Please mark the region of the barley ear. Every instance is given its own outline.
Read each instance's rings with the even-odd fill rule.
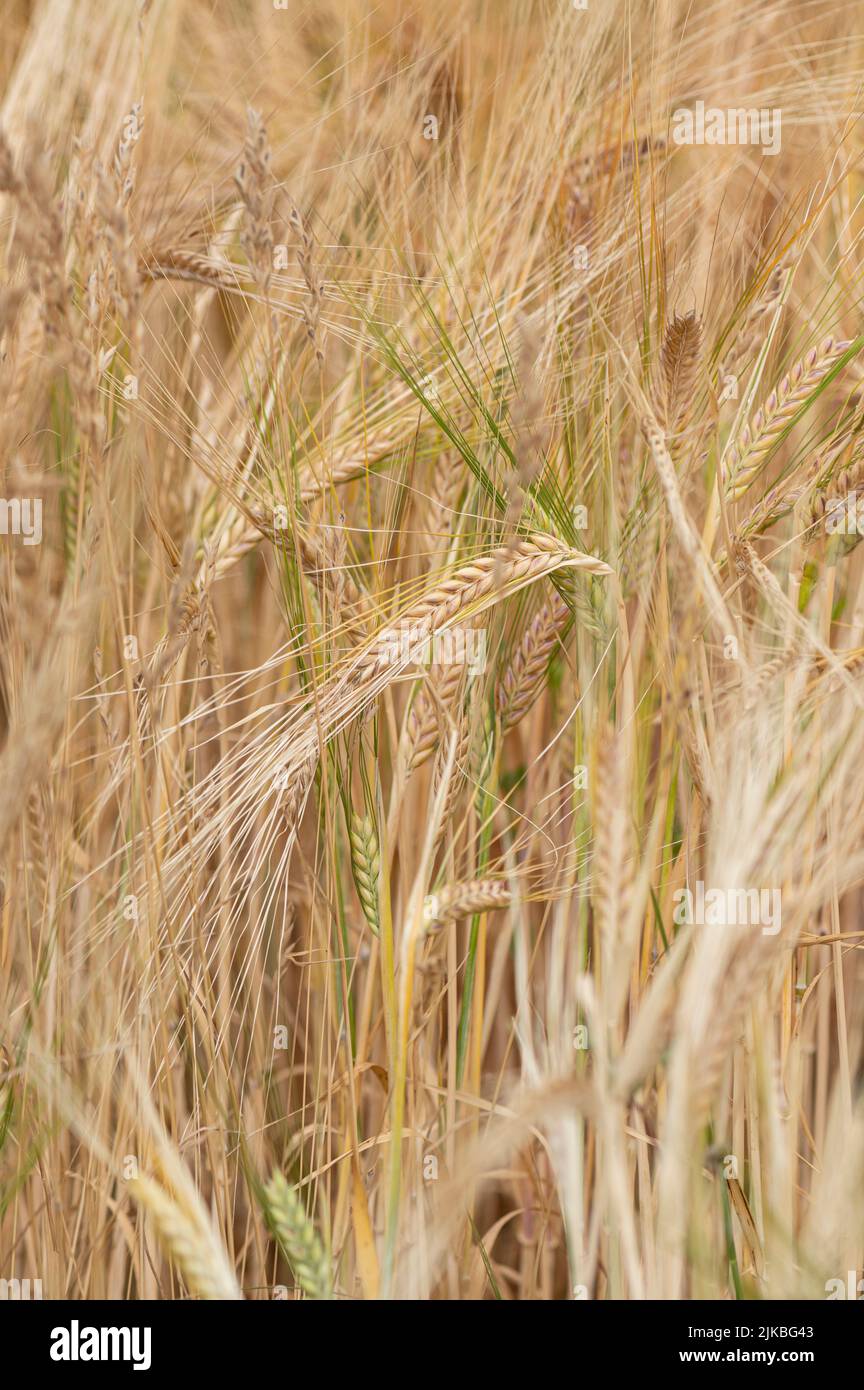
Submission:
[[[353,875],[363,913],[372,931],[377,935],[379,930],[379,889],[380,855],[378,834],[370,816],[351,813],[349,835]]]
[[[657,405],[659,416],[667,431],[673,431],[687,413],[700,364],[702,325],[693,310],[684,315],[675,315],[666,329],[660,355],[660,381],[657,393]]]
[[[299,1284],[307,1298],[315,1300],[330,1300],[333,1296],[330,1262],[321,1240],[306,1212],[296,1187],[290,1186],[282,1174],[277,1171],[263,1190],[263,1203],[268,1222],[281,1249],[290,1263]]]
[[[226,1253],[203,1209],[189,1207],[154,1180],[144,1175],[129,1181],[128,1187],[135,1200],[151,1218],[161,1245],[177,1266],[191,1291],[206,1300],[242,1300],[242,1295]]]
[[[424,919],[428,928],[433,929],[447,922],[456,921],[480,913],[493,911],[508,906],[512,900],[512,890],[504,879],[487,878],[449,885],[435,893],[429,894],[424,903]]]

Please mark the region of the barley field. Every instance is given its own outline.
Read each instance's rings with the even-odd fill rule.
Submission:
[[[864,1256],[864,550],[864,13],[856,0],[436,0],[1,0],[0,71],[0,1279],[40,1281],[44,1297],[72,1300],[818,1300],[860,1278]]]

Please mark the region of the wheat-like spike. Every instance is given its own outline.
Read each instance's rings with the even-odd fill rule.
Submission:
[[[607,729],[600,741],[594,799],[594,848],[591,878],[592,894],[597,930],[607,967],[603,985],[610,1022],[617,1017],[627,988],[627,958],[631,944],[627,939],[627,925],[631,911],[634,887],[636,855],[629,815],[629,794],[623,737]]]
[[[33,874],[31,880],[40,914],[44,915],[48,910],[49,880],[54,847],[49,828],[49,818],[46,812],[47,795],[44,789],[36,788],[27,801],[25,822],[27,834],[29,861],[28,866]]]
[[[463,566],[399,616],[402,625],[411,629],[413,638],[419,646],[429,636],[446,628],[466,609],[496,592],[505,592],[554,572],[562,566],[597,575],[608,575],[613,572],[603,561],[574,549],[546,534],[536,533],[526,538],[521,538]],[[391,663],[392,653],[385,642],[373,647],[366,655],[357,673],[364,676]]]
[[[319,333],[321,304],[323,296],[322,286],[315,262],[315,242],[308,219],[303,217],[295,204],[291,201],[289,209],[289,222],[299,238],[298,261],[308,293],[308,299],[303,302],[302,312],[307,336],[316,356],[319,366],[323,366],[324,356]]]
[[[694,712],[689,708],[681,712],[678,723],[678,732],[685,761],[695,789],[705,806],[709,807],[714,803],[716,781],[708,747],[703,728]]]
[[[574,182],[579,186],[602,177],[606,178],[615,173],[628,171],[642,158],[654,152],[661,153],[667,148],[666,136],[649,134],[639,138],[613,145],[571,161],[565,168],[565,181]]]
[[[496,691],[495,701],[503,732],[507,731],[521,720],[531,707],[543,688],[550,658],[570,610],[556,593],[538,612],[527,628],[517,649]]]
[[[242,1300],[242,1295],[225,1251],[203,1213],[190,1210],[152,1178],[140,1176],[128,1182],[129,1191],[152,1219],[159,1239],[166,1252],[178,1267],[191,1291],[206,1300]]]
[[[837,460],[849,451],[850,441],[846,435],[801,467],[794,469],[790,476],[782,478],[761,497],[738,529],[735,540],[739,542],[761,534],[800,504],[805,526],[815,524],[823,517],[827,500],[825,492]],[[839,487],[842,479],[848,479],[850,489],[859,478],[859,464],[853,460],[835,476]]]
[[[410,706],[405,724],[404,743],[404,755],[408,776],[431,758],[438,745],[443,715],[453,705],[464,675],[464,669],[459,663],[451,662],[438,665],[430,674]]]
[[[798,411],[832,366],[850,346],[849,341],[837,341],[829,337],[817,348],[812,349],[781,381],[754,416],[749,426],[745,426],[732,448],[726,470],[726,492],[730,501],[737,501],[745,494],[755,480],[765,459]]]
[[[770,273],[761,293],[750,304],[745,314],[743,323],[736,334],[730,354],[719,367],[718,380],[721,386],[731,377],[735,376],[738,370],[757,340],[763,336],[763,326],[766,315],[774,311],[783,292],[790,267],[788,261],[781,261]]]
[[[349,835],[353,874],[358,895],[365,918],[373,932],[377,935],[380,923],[378,902],[380,865],[380,853],[378,835],[371,817],[352,813],[350,822]]]
[[[466,762],[471,748],[471,722],[467,711],[460,711],[457,716],[459,720],[456,750],[449,777],[440,818],[436,843],[439,844],[451,826],[453,813],[465,775]],[[448,732],[440,742],[433,768],[432,785],[432,802],[436,799],[446,770],[449,751],[450,735]]]
[[[143,102],[139,100],[133,104],[123,123],[123,134],[118,144],[114,159],[114,173],[117,186],[118,200],[123,208],[129,202],[135,185],[135,171],[133,159],[134,150],[140,138],[143,125]]]
[[[14,1055],[10,1047],[4,1042],[0,1042],[0,1118],[6,1115],[13,1100],[12,1090],[14,1082],[12,1075],[15,1065]],[[4,884],[0,880],[0,906],[4,901],[5,895]]]
[[[766,688],[782,673],[788,669],[796,654],[794,647],[789,646],[761,666],[748,683],[743,698],[743,709],[748,713],[754,709],[760,701]]]
[[[482,717],[471,751],[471,776],[478,790],[478,796],[482,797],[483,792],[494,764],[496,747],[496,728],[494,716],[488,702],[484,702]]]
[[[743,542],[738,548],[736,558],[740,566],[750,574],[763,593],[775,604],[778,611],[786,609],[802,639],[813,649],[820,651],[823,656],[833,663],[835,674],[841,674],[841,666],[830,649],[821,639],[805,618],[789,603],[784,590],[774,574],[756,553],[754,547],[748,542]]]
[[[64,545],[67,567],[70,573],[74,572],[78,535],[78,517],[80,500],[79,496],[81,483],[80,456],[76,450],[71,454],[67,464],[67,474],[63,497]]]
[[[699,370],[702,338],[702,323],[693,310],[683,315],[675,315],[666,329],[660,355],[660,385],[657,395],[658,417],[667,430],[672,430],[689,408],[693,387]]]
[[[836,488],[838,496],[844,497],[859,486],[864,478],[864,454],[859,452],[850,459],[848,463],[835,474],[832,480],[832,486]]]
[[[311,785],[317,765],[317,757],[312,755],[290,774],[286,769],[282,769],[286,784],[284,788],[285,796],[282,805],[282,814],[285,825],[289,832],[295,828],[305,803],[306,795]]]
[[[364,439],[343,448],[320,469],[308,463],[300,472],[298,486],[301,501],[310,501],[326,492],[329,488],[364,475],[370,464],[377,462],[396,450],[404,441],[408,432],[407,427],[389,426],[371,433]]]
[[[333,1296],[330,1262],[322,1242],[305,1210],[296,1187],[290,1186],[282,1174],[277,1171],[263,1190],[264,1206],[273,1233],[290,1263],[296,1278],[307,1298],[314,1300],[330,1300]]]
[[[848,464],[829,479],[825,478],[824,471],[807,493],[803,506],[805,522],[815,524],[823,520],[827,514],[836,515],[839,509],[840,515],[847,506],[850,494],[856,491],[864,479],[864,454],[852,458]],[[818,537],[816,532],[809,529],[805,537],[805,544],[813,541]],[[812,485],[815,475],[815,470],[811,470],[809,477]]]
[[[254,277],[262,293],[268,294],[273,268],[273,240],[271,226],[273,206],[273,185],[271,167],[271,156],[266,128],[259,113],[249,105],[247,109],[247,132],[242,158],[235,175],[235,180],[245,212],[245,222],[241,241]]]
[[[856,648],[846,652],[838,654],[838,660],[848,674],[859,674],[864,666],[864,648]],[[834,666],[821,653],[814,653],[811,659],[815,683],[820,680],[828,673],[834,674]]]
[[[763,533],[794,508],[797,502],[806,495],[813,500],[813,505],[818,507],[819,489],[813,487],[809,494],[807,481],[803,482],[787,479],[773,487],[760,499],[736,534],[738,540],[745,540]]]
[[[297,548],[304,570],[313,574],[320,584],[329,585],[339,600],[336,610],[341,610],[342,602],[363,607],[365,599],[347,569],[344,533],[337,526],[321,532],[304,528],[298,531]],[[237,514],[231,524],[220,536],[216,574],[217,578],[257,545],[263,536],[280,550],[294,546],[294,536],[289,528],[275,526],[258,506],[249,510],[250,522],[242,512]]]
[[[512,892],[507,882],[501,879],[486,878],[450,885],[426,897],[424,904],[424,918],[429,929],[447,922],[456,921],[477,914],[506,907],[512,902]]]
[[[452,526],[452,514],[458,503],[464,484],[464,467],[462,458],[455,450],[445,452],[436,459],[432,493],[426,504],[423,528],[434,544],[443,538],[449,539]]]
[[[647,414],[640,423],[663,490],[668,510],[680,543],[697,570],[716,625],[724,636],[734,628],[727,606],[716,582],[700,538],[691,521],[683,502],[673,461],[667,447],[663,432],[652,414]]]
[[[544,341],[540,326],[534,319],[523,319],[517,367],[518,391],[511,405],[510,420],[516,466],[507,483],[509,496],[504,525],[508,533],[514,529],[528,497],[531,484],[542,472],[549,435],[549,428],[546,416],[544,391],[540,369],[544,348]]]
[[[175,248],[159,248],[139,258],[138,269],[142,277],[150,279],[182,280],[226,290],[237,289],[241,282],[236,270],[225,261],[215,261],[197,253]]]
[[[137,734],[139,745],[142,751],[151,749],[153,745],[154,730],[153,725],[153,691],[147,680],[147,674],[143,664],[139,663],[138,668],[132,678]]]
[[[405,727],[406,773],[409,774],[424,764],[434,753],[438,743],[439,723],[437,708],[434,699],[424,686],[417,695],[409,709]]]

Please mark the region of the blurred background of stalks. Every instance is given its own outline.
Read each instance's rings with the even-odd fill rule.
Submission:
[[[42,1278],[45,1298],[824,1298],[826,1281],[861,1269],[864,1246],[861,911],[864,864],[864,548],[829,520],[862,487],[862,22],[858,0],[735,4],[543,0],[286,0],[2,0],[0,187],[0,489],[5,513],[41,500],[42,544],[0,538],[0,1278]],[[781,111],[782,151],[674,145],[670,113],[696,103]],[[712,888],[782,890],[782,929],[678,924],[675,894],[701,880]],[[476,672],[392,644],[406,629],[440,655],[442,637],[482,631],[487,659]]]

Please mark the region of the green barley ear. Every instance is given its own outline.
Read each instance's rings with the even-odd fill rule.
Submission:
[[[282,1251],[290,1263],[296,1279],[307,1298],[314,1300],[329,1300],[333,1298],[330,1262],[322,1241],[305,1209],[297,1188],[291,1186],[280,1172],[276,1171],[268,1184],[263,1188],[262,1201],[269,1225]]]
[[[349,836],[353,876],[364,915],[372,931],[377,935],[379,930],[379,888],[380,854],[378,836],[372,817],[365,815],[359,815],[352,812],[350,817]]]

